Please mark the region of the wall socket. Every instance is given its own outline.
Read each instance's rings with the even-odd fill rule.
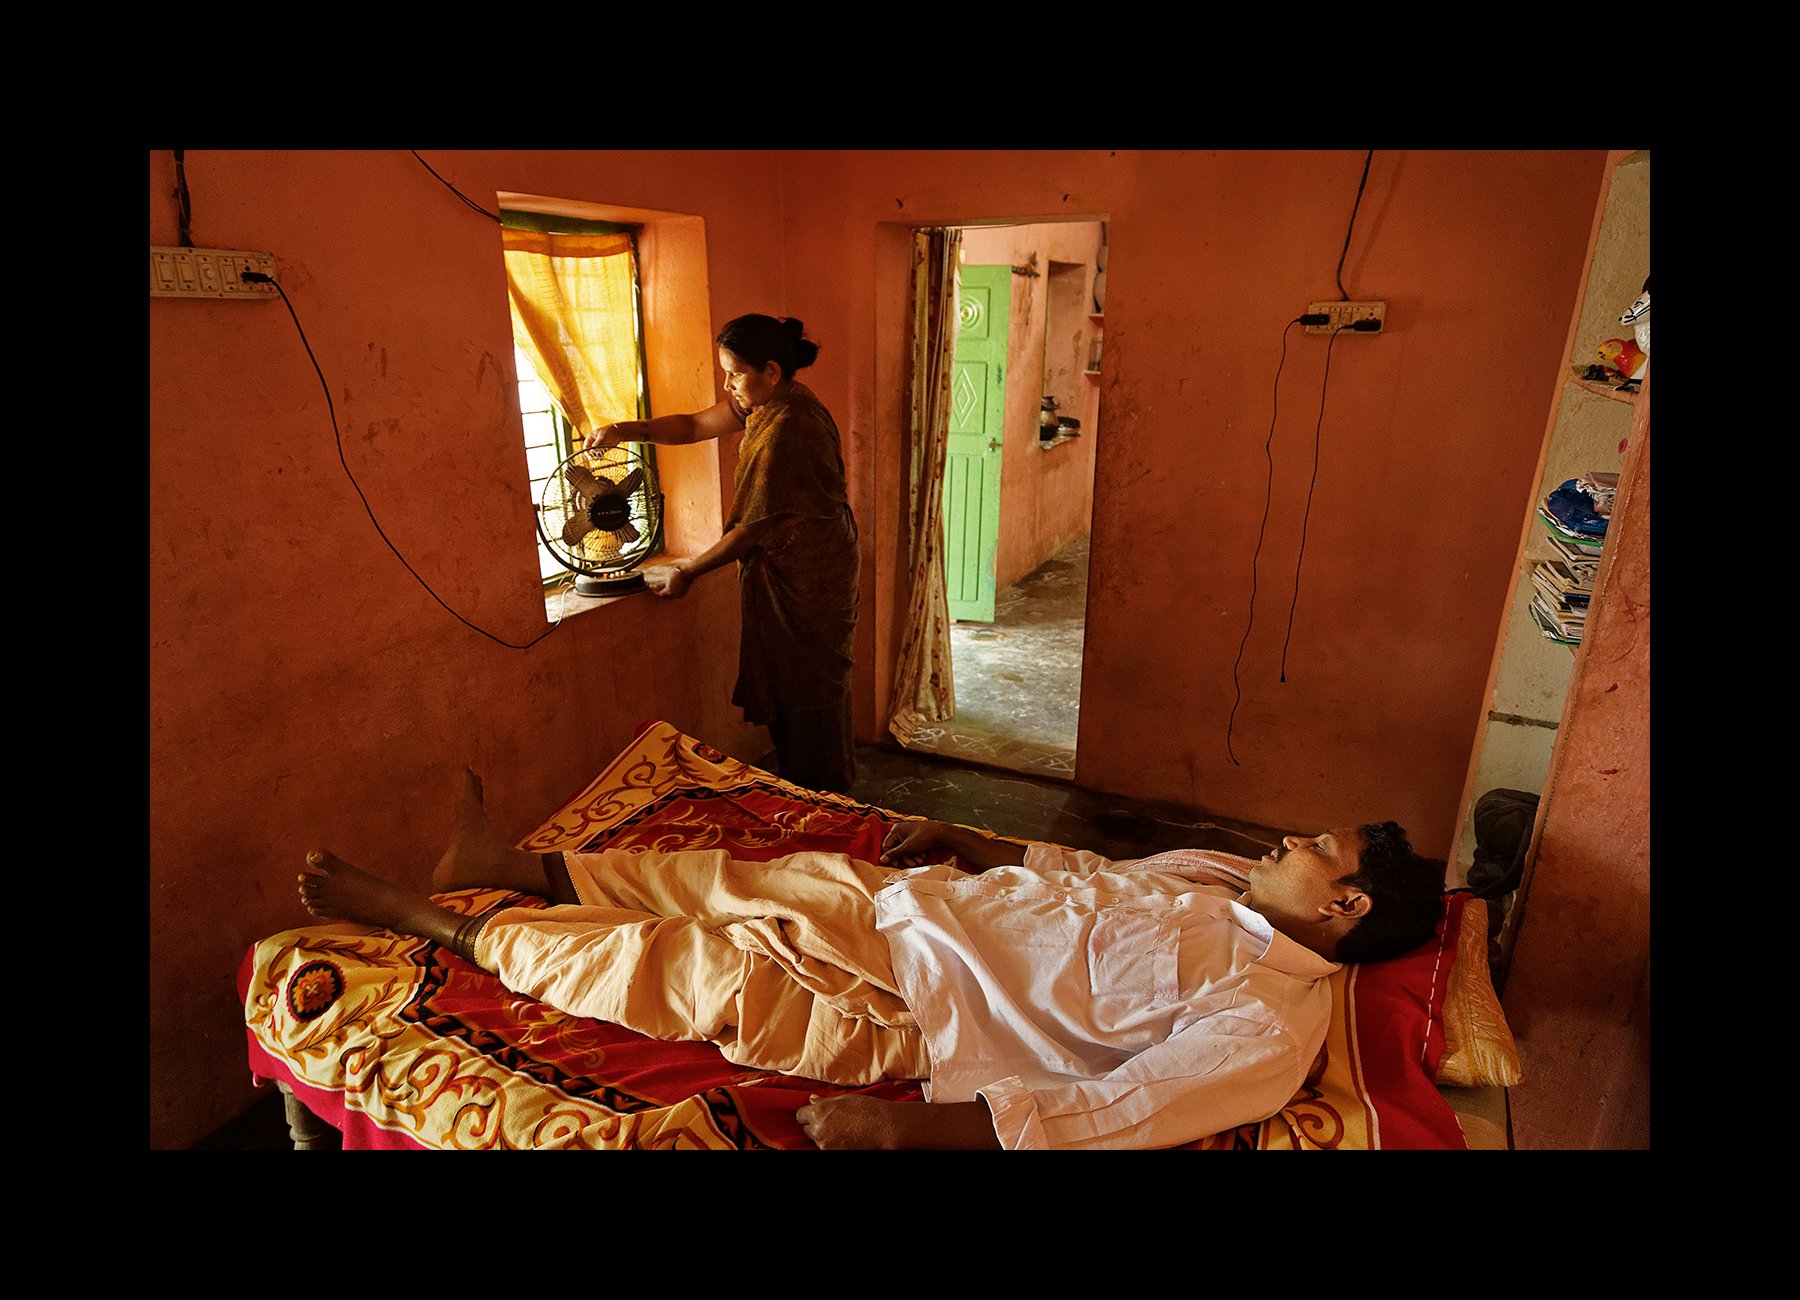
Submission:
[[[1312,302],[1307,309],[1307,314],[1322,314],[1330,318],[1326,325],[1307,325],[1303,328],[1307,334],[1332,334],[1341,330],[1351,335],[1366,332],[1347,329],[1353,322],[1373,319],[1377,324],[1377,329],[1369,333],[1379,333],[1385,324],[1385,301],[1337,302]]]
[[[264,252],[153,246],[150,250],[150,297],[228,299],[250,300],[280,297],[272,283],[245,282],[241,277],[244,270],[275,276],[275,256]]]

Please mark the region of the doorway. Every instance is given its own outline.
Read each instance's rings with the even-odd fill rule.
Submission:
[[[1085,631],[1106,260],[1105,221],[963,226],[959,322],[944,480],[945,564],[955,714],[918,727],[908,742],[911,749],[1038,776],[1072,779],[1078,745],[1080,680]]]

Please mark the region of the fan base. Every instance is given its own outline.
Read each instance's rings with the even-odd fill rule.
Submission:
[[[632,571],[627,573],[607,575],[580,575],[575,579],[574,588],[577,595],[588,596],[613,596],[643,589],[645,582],[641,572]]]

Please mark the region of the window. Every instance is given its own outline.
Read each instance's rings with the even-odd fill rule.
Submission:
[[[534,370],[532,360],[515,344],[515,363],[518,376],[519,404],[524,429],[531,497],[534,507],[541,498],[543,486],[553,472],[573,452],[575,445],[571,427]],[[566,577],[568,572],[539,540],[540,574],[546,585]]]
[[[544,483],[580,444],[588,431],[616,421],[648,417],[648,403],[635,230],[615,224],[503,210],[503,242],[513,323],[521,416],[524,428],[534,511]],[[539,538],[540,574],[547,585],[569,574]],[[654,448],[642,444],[652,492],[656,492]]]

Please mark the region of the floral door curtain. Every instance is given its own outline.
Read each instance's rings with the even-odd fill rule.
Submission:
[[[959,275],[963,232],[953,228],[916,231],[912,256],[913,339],[909,479],[909,605],[903,629],[890,731],[903,745],[908,743],[920,725],[953,717],[955,709],[944,561],[943,488],[950,409],[951,380],[959,322]]]

